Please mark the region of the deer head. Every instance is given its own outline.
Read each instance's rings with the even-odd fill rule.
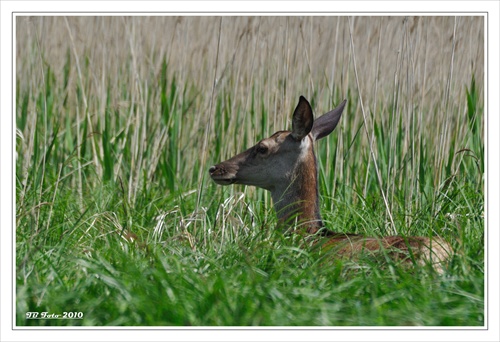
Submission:
[[[316,159],[313,148],[314,142],[330,134],[338,124],[346,103],[346,99],[335,109],[314,120],[312,109],[309,102],[301,95],[292,117],[292,131],[278,131],[268,138],[262,140],[247,150],[219,164],[210,167],[209,172],[211,177],[216,183],[221,185],[240,184],[256,186],[270,191],[280,223],[289,226],[295,221],[303,226],[311,233],[315,233],[323,226],[319,211],[319,203]]]

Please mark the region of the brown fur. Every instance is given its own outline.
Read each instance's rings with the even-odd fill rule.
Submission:
[[[447,242],[440,238],[436,237],[432,238],[409,236],[411,237],[391,236],[379,238],[367,237],[355,234],[345,234],[339,233],[325,238],[317,238],[313,240],[313,245],[323,251],[333,250],[339,258],[355,260],[362,255],[375,255],[383,253],[394,260],[408,264],[416,263],[422,266],[428,264],[432,265],[438,273],[443,273],[443,266],[450,257],[451,247]]]

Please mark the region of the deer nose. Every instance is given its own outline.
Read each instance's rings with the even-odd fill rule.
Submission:
[[[211,166],[209,169],[209,173],[211,174],[216,171],[217,167],[216,169],[216,166]]]

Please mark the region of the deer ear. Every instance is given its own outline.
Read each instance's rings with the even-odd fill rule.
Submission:
[[[346,103],[345,99],[341,104],[331,111],[323,115],[314,121],[311,134],[312,133],[314,140],[318,140],[330,134],[334,129],[337,126]]]
[[[302,96],[300,96],[298,104],[294,112],[292,122],[292,132],[291,134],[294,139],[298,141],[302,140],[311,130],[313,126],[313,118],[312,109],[308,101]]]

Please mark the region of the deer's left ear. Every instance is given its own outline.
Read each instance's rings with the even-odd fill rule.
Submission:
[[[334,129],[337,126],[346,103],[345,99],[341,104],[331,111],[323,115],[315,120],[312,129],[312,135],[314,140],[318,140],[330,134]]]
[[[294,112],[292,122],[292,132],[291,134],[294,139],[298,141],[302,140],[311,130],[313,126],[313,118],[312,109],[308,101],[302,96],[300,96],[298,104]]]

